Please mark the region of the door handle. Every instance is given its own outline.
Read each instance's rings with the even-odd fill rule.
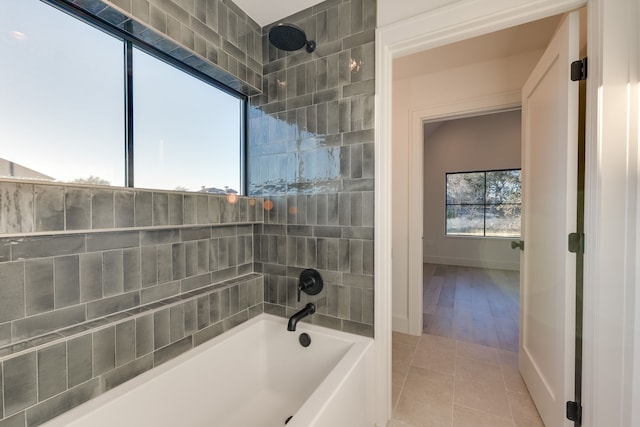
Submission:
[[[520,240],[518,241],[511,241],[511,248],[514,249],[518,248],[523,251],[524,249],[524,241]]]

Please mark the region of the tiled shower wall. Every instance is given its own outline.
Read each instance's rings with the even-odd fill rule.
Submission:
[[[253,228],[263,221],[263,202],[256,198],[116,188],[0,181],[0,386],[2,393],[0,408],[0,426],[38,425],[56,415],[180,354],[263,311],[263,278],[254,272]]]
[[[252,19],[230,0],[64,0],[139,38],[179,60],[186,63],[219,81],[245,94],[259,93],[262,89],[262,52],[261,29]]]
[[[288,316],[307,301],[315,301],[319,311],[310,320],[334,328],[369,335],[373,335],[374,151],[374,50],[376,14],[376,0],[329,0],[283,20],[304,28],[308,39],[316,40],[317,50],[310,54],[303,49],[290,53],[278,50],[269,44],[266,36],[269,26],[263,29],[264,93],[251,97],[249,147],[249,194],[265,197],[265,226],[257,226],[256,260],[265,278],[265,310],[283,316]],[[303,296],[298,303],[296,288],[300,271],[305,268],[318,268],[325,281],[325,289],[317,296]]]

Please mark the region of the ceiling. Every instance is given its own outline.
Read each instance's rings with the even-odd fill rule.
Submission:
[[[560,21],[561,16],[552,16],[552,17],[454,43],[421,52],[394,60],[393,73],[394,80],[401,80],[470,64],[514,55],[535,50],[543,50],[549,43]]]
[[[267,1],[263,0],[234,0],[234,3],[246,13],[262,27],[264,27],[281,19],[289,16],[322,2],[324,0],[271,0]]]

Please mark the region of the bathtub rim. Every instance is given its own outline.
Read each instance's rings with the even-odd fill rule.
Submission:
[[[267,313],[261,313],[211,339],[156,367],[152,368],[109,390],[93,398],[48,421],[42,425],[48,427],[63,427],[89,416],[102,407],[125,397],[128,393],[186,362],[208,351],[213,347],[232,338],[255,325],[265,322],[277,323],[285,333],[292,333],[286,330],[288,319]],[[328,328],[303,321],[298,323],[298,327],[294,334],[305,332],[312,334],[323,334],[342,341],[353,343],[350,347],[297,411],[298,419],[302,419],[303,414],[314,420],[319,416],[320,410],[324,409],[335,394],[337,389],[346,379],[368,350],[373,348],[373,339],[348,332]],[[321,408],[314,409],[309,403],[323,398]],[[315,416],[312,416],[314,410],[318,412]],[[296,427],[296,423],[291,423],[292,427]]]

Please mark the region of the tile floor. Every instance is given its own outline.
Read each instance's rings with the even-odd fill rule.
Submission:
[[[477,334],[457,335],[454,327],[451,334],[437,333],[424,333],[419,337],[394,332],[392,348],[393,420],[389,427],[544,427],[518,371],[517,353],[501,347],[512,347],[497,339],[486,345],[478,343]],[[448,277],[461,277],[460,283],[468,283],[469,269],[463,268],[459,270],[447,266]],[[473,277],[486,277],[487,272],[471,271]],[[449,295],[445,292],[443,296],[452,300],[455,308],[456,295]],[[501,276],[494,274],[487,275],[493,277]]]

